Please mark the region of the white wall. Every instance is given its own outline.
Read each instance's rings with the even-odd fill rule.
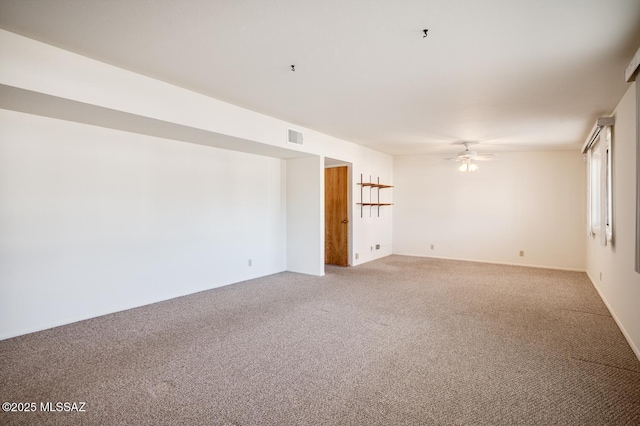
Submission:
[[[636,179],[636,107],[635,92],[638,83],[634,83],[621,100],[615,112],[616,119],[613,131],[613,189],[614,243],[605,247],[600,246],[598,238],[584,236],[587,240],[587,272],[639,359],[640,359],[640,275],[634,271],[635,238],[635,215]]]
[[[394,161],[395,200],[394,229],[394,251],[401,254],[450,258],[480,261],[583,270],[585,266],[585,202],[584,163],[579,152],[554,151],[550,152],[523,152],[501,153],[497,161],[479,163],[479,169],[473,173],[457,172],[457,163],[444,160],[441,155],[410,156],[396,157]],[[519,256],[519,250],[524,250],[524,257]]]
[[[282,160],[161,139],[8,111],[0,110],[0,280],[0,339],[281,271],[285,269],[284,177],[281,168]]]
[[[0,84],[90,105],[136,114],[126,118],[130,121],[138,116],[212,132],[287,150],[300,151],[302,156],[306,154],[329,157],[352,164],[353,175],[352,186],[352,212],[356,212],[360,189],[356,184],[361,173],[391,184],[393,180],[393,158],[389,155],[268,116],[251,111],[160,81],[156,80],[5,31],[0,29],[0,55],[3,59],[3,65],[0,69]],[[392,254],[392,222],[394,207],[382,208],[381,218],[369,218],[354,214],[352,266]],[[304,146],[292,144],[286,142],[287,129],[291,127],[304,133]],[[85,122],[103,122],[102,118],[91,120],[85,116],[93,112],[84,111],[76,119]],[[139,127],[144,132],[149,123],[129,123],[126,129]],[[393,190],[388,190],[384,196],[393,201]],[[382,245],[380,250],[370,250],[377,244]],[[21,100],[28,104],[33,100]],[[360,259],[354,259],[357,252]]]
[[[322,159],[316,156],[286,160],[287,190],[286,194],[287,202],[287,270],[306,274],[324,276],[324,181]]]

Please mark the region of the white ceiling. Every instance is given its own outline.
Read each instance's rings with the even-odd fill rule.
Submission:
[[[395,155],[460,151],[450,143],[462,140],[481,141],[476,150],[578,149],[597,117],[611,112],[625,92],[624,71],[640,43],[640,0],[627,0],[181,0],[0,0],[0,24],[1,28],[303,126]],[[429,29],[428,38],[422,38],[425,27]]]

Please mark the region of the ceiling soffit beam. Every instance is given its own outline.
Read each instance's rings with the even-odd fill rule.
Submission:
[[[636,52],[630,63],[625,71],[625,81],[628,82],[636,81],[636,78],[638,74],[638,69],[640,66],[640,47]]]
[[[218,148],[283,159],[304,157],[313,155],[307,153],[268,145],[258,142],[156,119],[50,95],[6,85],[0,83],[0,108],[20,112],[129,132]]]

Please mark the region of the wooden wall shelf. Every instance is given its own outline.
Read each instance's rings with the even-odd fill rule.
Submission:
[[[364,183],[360,182],[362,183],[358,183],[358,185],[362,185],[364,187],[385,188],[393,188],[393,186],[389,185],[385,185],[377,183]]]
[[[378,218],[380,215],[380,206],[392,206],[394,203],[380,203],[380,195],[379,193],[380,189],[393,188],[392,185],[379,184],[379,177],[377,183],[371,182],[363,182],[363,176],[361,173],[361,181],[357,184],[361,186],[361,202],[356,204],[361,205],[361,217],[363,217],[363,212],[364,206],[370,206],[370,218],[371,216],[371,207],[378,207]],[[369,187],[370,193],[369,198],[370,202],[363,202],[363,192],[365,187]],[[372,193],[374,188],[377,189],[377,198],[378,202],[372,202]]]

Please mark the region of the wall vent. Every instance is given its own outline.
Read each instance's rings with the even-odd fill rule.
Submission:
[[[303,143],[303,133],[290,129],[288,129],[288,142],[297,144],[302,145]]]

